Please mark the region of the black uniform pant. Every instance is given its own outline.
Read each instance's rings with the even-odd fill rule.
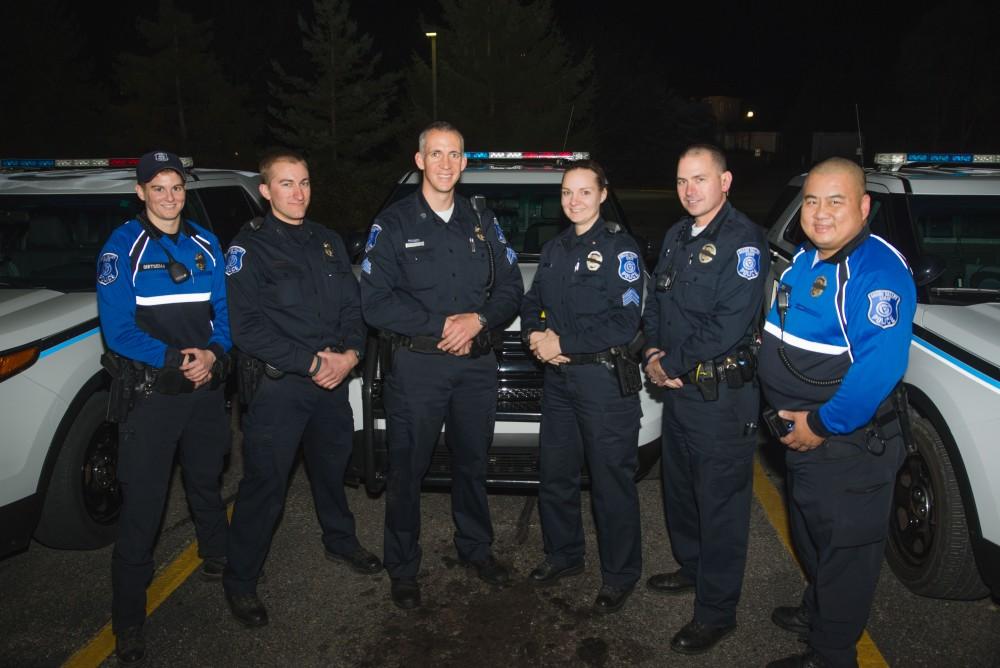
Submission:
[[[349,508],[344,488],[344,477],[353,447],[353,415],[348,399],[347,381],[330,391],[317,387],[310,378],[289,374],[280,379],[262,378],[243,424],[244,476],[240,483],[230,529],[224,587],[232,593],[253,593],[285,503],[290,472],[301,443],[325,550],[339,554],[348,554],[359,548],[353,516]]]
[[[875,456],[866,447],[865,429],[849,435],[833,437],[816,449],[805,452],[787,451],[786,458],[791,531],[795,546],[808,579],[803,601],[811,616],[809,645],[833,666],[856,666],[856,643],[866,625],[882,562],[896,474],[906,453],[900,437],[890,439],[883,454]]]
[[[497,364],[495,356],[487,355],[474,359],[449,355],[423,354],[401,349],[395,353],[392,369],[384,384],[384,401],[387,414],[388,470],[384,548],[385,567],[393,579],[411,579],[417,576],[420,565],[420,496],[422,480],[428,470],[433,450],[443,425],[452,465],[452,511],[455,528],[454,541],[459,557],[465,560],[480,560],[490,556],[493,533],[486,492],[487,453],[492,440],[496,406]]]
[[[716,401],[704,401],[696,386],[686,383],[680,389],[664,391],[662,467],[665,514],[672,550],[682,573],[696,583],[694,619],[702,624],[720,626],[733,624],[741,590],[746,558],[752,490],[752,464],[757,436],[746,425],[758,422],[759,390],[752,382],[734,390],[722,384]]]
[[[143,624],[145,619],[146,589],[154,573],[153,549],[160,527],[175,455],[179,456],[184,487],[194,522],[199,554],[203,558],[224,556],[226,547],[226,512],[221,496],[221,472],[231,439],[224,403],[223,389],[219,388],[169,396],[155,393],[139,397],[134,409],[119,427],[119,449],[117,473],[123,496],[117,539],[112,556],[112,621],[115,632]]]
[[[541,412],[539,508],[546,560],[562,568],[583,561],[585,547],[580,502],[581,468],[586,457],[591,480],[591,499],[596,525],[603,583],[620,588],[629,588],[639,579],[642,567],[639,502],[635,481],[638,465],[638,438],[641,410],[638,396],[621,397],[617,377],[602,364],[546,366]]]

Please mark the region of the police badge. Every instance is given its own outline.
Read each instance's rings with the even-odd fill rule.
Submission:
[[[474,229],[475,234],[476,238],[480,241],[485,241],[485,236],[480,225],[477,224]]]
[[[118,269],[117,265],[118,255],[114,253],[105,253],[99,258],[98,265],[98,271],[97,282],[102,285],[106,286],[114,282],[118,276]]]
[[[747,280],[753,280],[760,274],[760,250],[752,246],[745,246],[737,250],[738,259],[737,270],[738,275]]]
[[[603,255],[598,251],[592,251],[587,255],[586,262],[587,269],[591,271],[597,271],[600,267],[603,261]]]
[[[329,258],[333,258],[334,254],[332,246],[329,241],[323,241],[323,248],[325,255]]]
[[[382,230],[381,226],[377,223],[372,225],[366,245],[365,252],[369,252],[375,247],[378,236]]]
[[[717,249],[713,243],[705,243],[699,251],[698,258],[700,263],[706,264],[714,260],[717,253]]]
[[[810,294],[813,298],[819,297],[824,291],[827,286],[827,280],[825,276],[819,275],[814,281],[811,287]]]
[[[225,275],[230,276],[238,272],[242,269],[242,261],[246,251],[243,247],[237,246],[231,246],[226,253],[226,260]]]
[[[204,271],[206,267],[205,257],[203,253],[200,252],[196,254],[194,259],[196,268],[200,271]]]

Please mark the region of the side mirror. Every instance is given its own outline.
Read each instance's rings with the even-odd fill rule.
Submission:
[[[365,244],[367,239],[367,230],[353,230],[345,235],[344,239],[348,254],[351,260],[352,264],[357,264],[360,260],[365,248]]]
[[[943,275],[947,268],[945,262],[941,257],[934,255],[929,255],[919,258],[913,267],[913,273],[915,284],[919,287],[923,287],[931,283]]]

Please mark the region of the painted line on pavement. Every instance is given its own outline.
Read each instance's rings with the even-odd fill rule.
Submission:
[[[780,541],[798,565],[798,561],[793,550],[789,530],[789,525],[785,502],[777,488],[769,479],[763,469],[757,456],[754,460],[754,473],[753,488],[755,496],[763,508],[768,519],[775,530]],[[866,630],[863,633],[856,646],[858,663],[861,668],[888,668],[888,664]]]

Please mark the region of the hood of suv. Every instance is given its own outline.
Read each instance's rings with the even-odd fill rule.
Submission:
[[[0,289],[0,352],[53,336],[71,328],[92,321],[96,327],[97,310],[95,293],[65,293],[44,289]]]

